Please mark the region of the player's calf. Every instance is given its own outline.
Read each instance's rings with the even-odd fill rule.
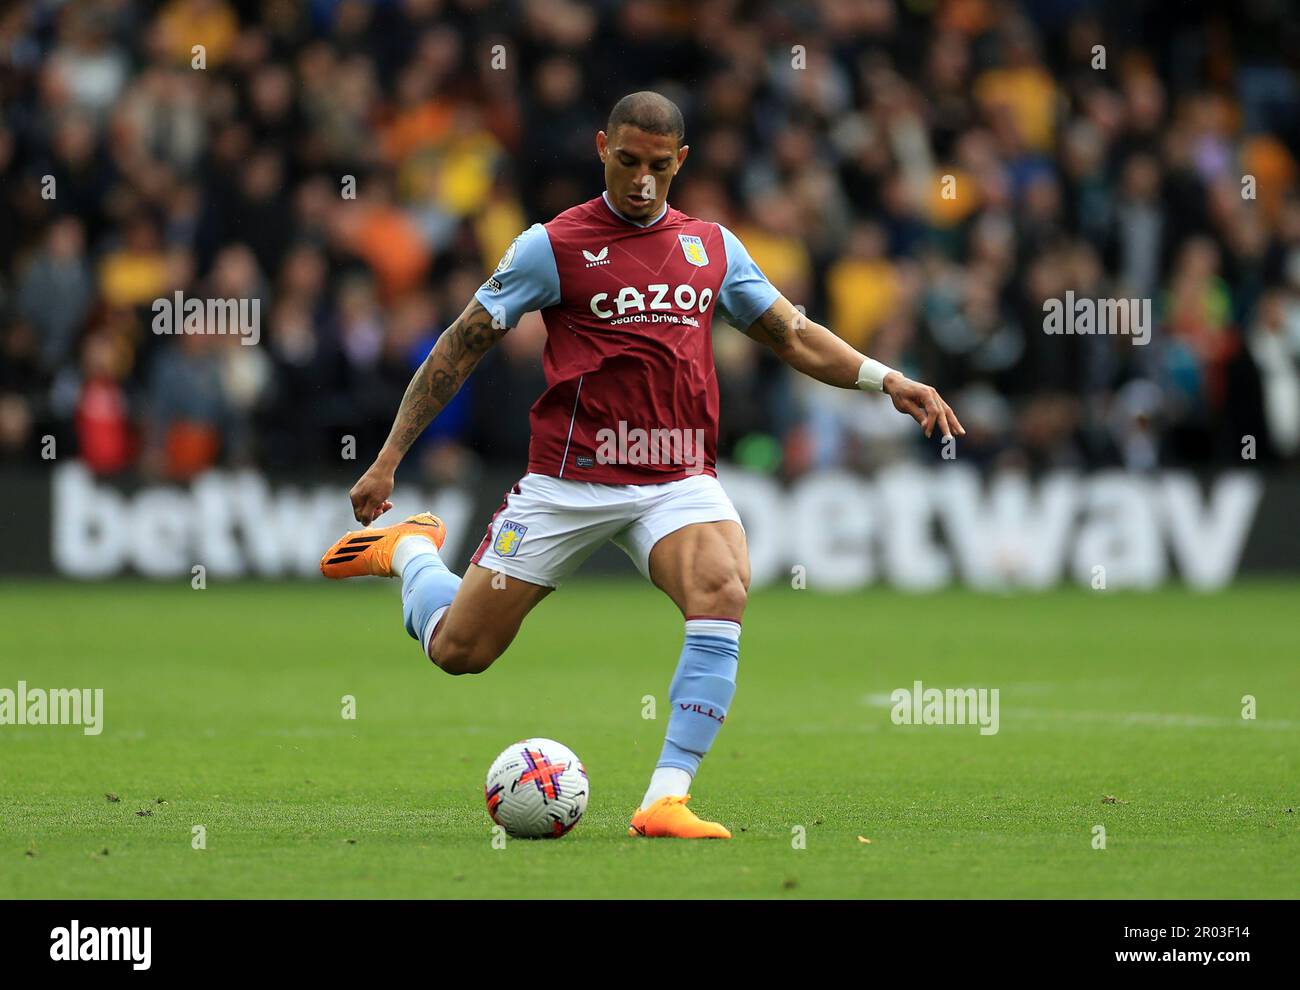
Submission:
[[[425,650],[434,664],[447,673],[455,675],[482,673],[503,654],[514,639],[524,618],[533,607],[553,589],[497,573],[472,563],[443,619],[433,629]]]

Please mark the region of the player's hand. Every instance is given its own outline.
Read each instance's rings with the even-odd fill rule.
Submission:
[[[387,472],[372,465],[351,489],[350,496],[355,518],[364,525],[368,525],[385,512],[392,508],[392,503],[389,499],[394,486],[394,477],[391,472]]]
[[[914,418],[922,427],[927,438],[931,437],[937,425],[941,436],[947,439],[953,436],[964,436],[966,431],[961,425],[951,407],[944,401],[936,390],[928,385],[910,380],[898,372],[890,372],[883,383],[883,391],[890,396],[896,409]]]

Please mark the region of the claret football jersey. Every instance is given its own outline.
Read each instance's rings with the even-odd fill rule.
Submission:
[[[666,206],[657,218],[642,225],[621,215],[603,194],[521,234],[506,251],[496,270],[475,295],[491,316],[513,328],[525,312],[540,310],[548,334],[543,358],[546,389],[531,408],[529,471],[561,478],[609,484],[662,483],[701,473],[715,474],[719,402],[711,339],[712,318],[717,311],[733,326],[747,329],[779,296],[734,235],[719,224],[698,220]]]

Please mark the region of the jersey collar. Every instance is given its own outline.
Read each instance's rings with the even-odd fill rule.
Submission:
[[[634,220],[621,213],[612,203],[607,190],[602,192],[602,198],[609,209],[612,212],[620,219],[639,227],[648,227],[653,225],[660,221],[667,213],[668,207],[666,201],[660,213],[651,220],[646,222],[642,222]]]

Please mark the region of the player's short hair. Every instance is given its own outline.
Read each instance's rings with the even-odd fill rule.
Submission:
[[[611,109],[605,132],[611,136],[619,125],[628,124],[652,134],[672,136],[680,147],[684,139],[685,130],[683,117],[680,110],[674,102],[661,94],[653,91],[639,91],[623,97]]]

